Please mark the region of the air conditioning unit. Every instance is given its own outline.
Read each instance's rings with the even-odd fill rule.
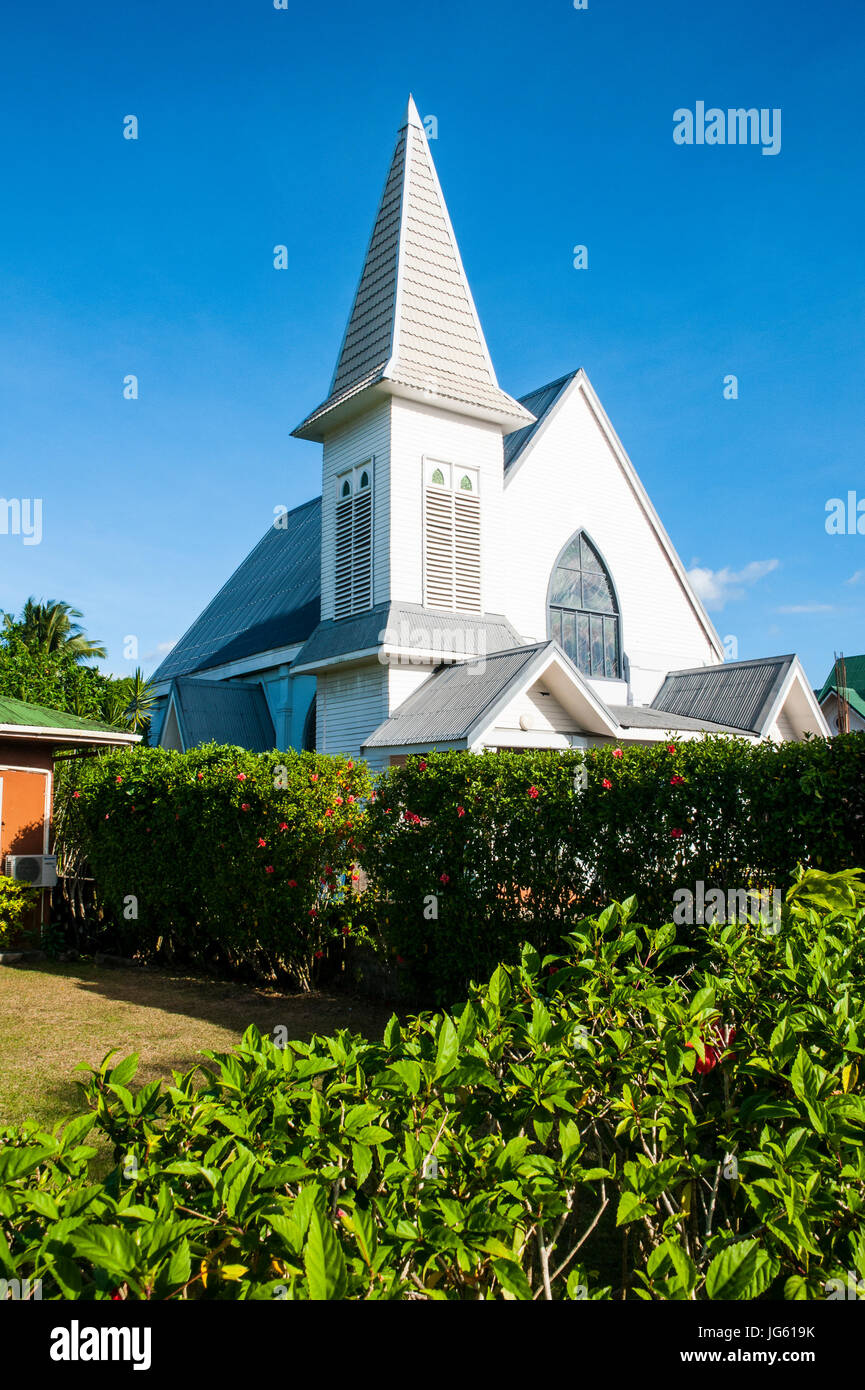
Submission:
[[[17,882],[38,888],[53,888],[57,882],[56,866],[57,860],[56,855],[34,855],[10,855],[5,858],[5,874]]]

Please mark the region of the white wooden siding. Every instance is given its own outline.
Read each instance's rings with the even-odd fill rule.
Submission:
[[[373,459],[373,577],[371,606],[386,601],[391,597],[389,587],[390,474],[389,466],[391,402],[384,400],[373,405],[364,413],[334,432],[325,443],[323,452],[322,485],[321,615],[323,620],[335,618],[336,517],[336,476]]]
[[[362,742],[387,716],[388,683],[386,666],[376,663],[318,675],[316,715],[317,725],[316,747],[318,752],[359,757]]]
[[[547,689],[541,681],[514,698],[496,719],[495,732],[520,730],[520,717],[526,718],[529,731],[551,731],[564,733],[577,732],[577,722],[572,714],[568,713],[551,693],[541,693]]]
[[[505,611],[525,641],[540,640],[547,636],[547,593],[551,572],[561,550],[576,530],[583,527],[608,566],[618,594],[622,623],[622,647],[630,662],[632,698],[636,704],[650,703],[668,670],[718,662],[718,658],[656,534],[581,391],[573,386],[505,487],[504,497]]]

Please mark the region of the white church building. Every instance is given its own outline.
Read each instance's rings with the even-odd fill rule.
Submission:
[[[374,768],[428,749],[535,749],[695,738],[706,732],[776,740],[828,735],[826,722],[796,655],[725,662],[723,646],[610,420],[582,368],[515,400],[498,385],[421,120],[411,99],[396,145],[329,392],[293,433],[322,446],[322,496],[277,517],[254,550],[166,657],[154,677],[158,699],[151,738],[179,750],[211,739],[256,749],[303,747],[366,758]]]

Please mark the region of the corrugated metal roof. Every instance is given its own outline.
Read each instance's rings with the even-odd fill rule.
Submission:
[[[295,659],[294,667],[299,668],[355,652],[370,651],[383,645],[403,647],[418,651],[431,651],[442,657],[464,658],[512,647],[519,643],[519,636],[503,615],[468,613],[426,609],[419,605],[394,602],[378,605],[374,608],[348,618],[321,621]]]
[[[742,733],[743,729],[680,715],[674,715],[666,711],[644,706],[629,706],[609,705],[608,708],[623,729],[650,729],[673,732],[705,731],[711,733]]]
[[[762,734],[776,697],[795,657],[787,656],[726,663],[710,666],[670,672],[652,703],[652,708],[702,721],[707,720],[738,730]]]
[[[844,658],[846,669],[846,686],[841,689],[841,695],[857,713],[865,718],[865,655],[858,655]],[[817,695],[818,702],[822,703],[831,692],[838,693],[834,663],[822,688]]]
[[[528,423],[528,412],[498,387],[422,124],[412,99],[399,136],[328,397],[294,432],[303,435],[325,415],[367,386],[388,380],[429,396],[454,400]]]
[[[504,468],[506,473],[522,453],[536,433],[542,422],[566,388],[578,373],[574,371],[519,398],[521,403],[536,417],[534,422],[504,436]]]
[[[510,684],[548,643],[541,643],[495,654],[476,661],[437,668],[425,683],[365,740],[364,748],[422,745],[428,747],[464,739],[482,713],[502,695]]]
[[[279,526],[271,523],[264,536],[160,665],[152,679],[156,682],[206,669],[272,649],[305,641],[320,619],[320,590],[321,498],[316,498],[281,516]]]
[[[5,726],[91,731],[101,733],[116,732],[111,726],[39,705],[8,697],[0,697],[0,725]]]
[[[184,747],[188,749],[211,741],[232,746],[240,746],[255,752],[267,752],[276,747],[274,728],[263,688],[259,682],[222,682],[186,677],[173,680],[169,699],[173,696]]]

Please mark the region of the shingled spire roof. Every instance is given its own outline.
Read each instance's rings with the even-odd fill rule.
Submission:
[[[412,97],[399,135],[328,397],[293,433],[303,438],[322,439],[328,427],[362,391],[372,388],[424,400],[500,423],[509,432],[533,421],[533,415],[498,386],[422,124]]]

